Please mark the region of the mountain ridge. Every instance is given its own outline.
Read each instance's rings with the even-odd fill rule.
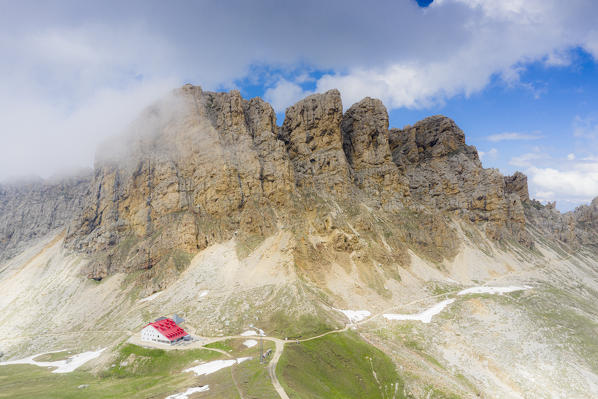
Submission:
[[[0,351],[12,359],[67,347],[82,351],[110,347],[83,372],[104,386],[113,370],[135,370],[149,359],[121,354],[122,345],[156,317],[175,314],[185,318],[185,331],[221,344],[255,326],[282,345],[275,348],[281,362],[267,365],[292,397],[289,380],[309,391],[308,379],[338,385],[338,379],[314,374],[312,366],[328,364],[329,351],[341,357],[340,345],[352,336],[364,355],[383,354],[399,397],[594,397],[598,372],[596,294],[598,290],[597,221],[598,200],[565,214],[529,198],[526,175],[503,176],[496,170],[483,168],[474,146],[467,146],[465,135],[451,119],[435,115],[403,129],[389,129],[387,111],[379,100],[366,98],[343,112],[337,90],[308,97],[291,107],[279,127],[272,107],[259,98],[244,100],[238,92],[214,93],[187,85],[146,109],[124,134],[100,147],[91,177],[0,188],[0,252],[8,258],[0,261]],[[230,398],[229,375],[216,374],[201,381]],[[371,362],[359,362],[361,374],[378,381]],[[283,359],[291,355],[306,365],[303,375]],[[325,353],[305,352],[304,341],[329,348]],[[340,370],[335,362],[325,369],[355,378],[352,369]],[[172,377],[179,392],[185,390],[176,373]],[[367,315],[357,323],[353,315]],[[167,395],[168,386],[156,390]]]
[[[505,177],[497,169],[484,169],[474,146],[467,145],[463,131],[450,119],[441,115],[431,116],[403,129],[389,128],[388,115],[382,101],[367,97],[344,111],[338,89],[312,95],[287,108],[283,123],[278,127],[275,113],[271,106],[259,98],[244,100],[238,92],[207,92],[197,86],[185,85],[166,98],[147,108],[120,138],[98,150],[93,177],[84,177],[72,188],[68,182],[42,185],[56,191],[48,196],[64,198],[51,206],[64,212],[54,221],[45,221],[42,215],[52,213],[42,210],[19,216],[24,220],[57,228],[68,225],[66,246],[92,258],[87,276],[98,280],[117,271],[146,269],[168,262],[168,269],[180,269],[192,254],[212,244],[240,235],[250,242],[257,242],[272,234],[292,218],[311,213],[310,197],[364,205],[392,215],[411,211],[429,220],[422,225],[432,242],[446,241],[452,247],[447,216],[478,225],[489,238],[497,241],[512,239],[529,248],[535,245],[528,228],[537,228],[552,238],[568,245],[597,245],[596,202],[564,214],[529,198],[526,176],[519,172]],[[15,228],[14,209],[27,204],[27,194],[17,194],[6,184],[0,187],[4,205],[0,212],[0,244],[5,258],[15,254],[14,237],[24,240]],[[344,231],[336,238],[350,247],[352,231]],[[455,252],[433,255],[439,260]],[[50,231],[44,227],[39,234]]]

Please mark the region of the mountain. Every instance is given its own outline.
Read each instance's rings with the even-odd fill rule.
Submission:
[[[34,241],[62,229],[78,216],[83,208],[86,196],[91,180],[91,176],[81,175],[44,181],[40,179],[32,179],[0,185],[0,262],[17,254]]]
[[[598,296],[598,200],[564,214],[529,197],[526,176],[519,172],[510,177],[483,167],[475,147],[466,144],[465,133],[447,116],[431,116],[409,127],[389,129],[388,113],[381,101],[367,97],[344,111],[338,90],[309,96],[287,109],[281,127],[271,106],[259,98],[243,99],[238,91],[215,93],[187,84],[146,109],[122,134],[106,142],[98,151],[92,176],[0,186],[0,291],[0,348],[10,356],[68,345],[115,345],[152,317],[172,313],[183,314],[193,333],[204,336],[235,335],[254,323],[272,336],[303,338],[350,326],[341,310],[364,310],[373,317],[353,326],[358,334],[350,337],[386,355],[397,370],[406,397],[591,397],[598,394],[598,316],[593,305]],[[394,321],[381,315],[416,313],[443,299],[450,308],[430,317],[431,323]],[[517,292],[494,295],[488,286],[520,287]],[[305,385],[299,384],[293,397],[306,397]],[[44,336],[48,328],[73,334]],[[26,343],[30,334],[41,334],[34,344]],[[289,390],[292,375],[282,369]],[[156,300],[139,301],[159,292]],[[471,294],[463,290],[483,285]],[[302,360],[300,351],[288,354]]]

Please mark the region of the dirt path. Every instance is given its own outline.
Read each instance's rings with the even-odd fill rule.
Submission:
[[[280,340],[281,341],[275,341],[275,352],[268,366],[268,369],[272,383],[275,389],[281,398],[282,399],[290,399],[284,390],[278,379],[276,375],[276,367],[284,349],[285,342]]]
[[[203,347],[202,349],[208,350],[216,352],[223,354],[228,357],[231,358],[233,357],[228,353],[225,351],[220,349],[207,347]]]
[[[238,364],[234,364],[230,369],[231,377],[233,381],[236,388],[237,392],[239,395],[240,399],[245,399],[243,395],[242,391],[240,388],[234,373],[235,368],[237,365]]]

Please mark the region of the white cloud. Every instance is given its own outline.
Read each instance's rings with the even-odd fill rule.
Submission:
[[[92,166],[97,145],[107,137],[117,134],[146,106],[180,84],[160,60],[172,53],[169,45],[149,32],[133,27],[124,30],[110,29],[100,26],[91,26],[84,29],[62,29],[54,28],[25,34],[11,41],[0,40],[0,50],[6,57],[0,67],[0,119],[3,125],[0,134],[0,179],[23,175],[38,175],[45,177],[68,170]]]
[[[598,3],[591,0],[512,0],[496,1],[474,0],[436,0],[426,9],[419,8],[414,1],[381,1],[365,8],[362,1],[338,0],[322,1],[312,0],[281,5],[277,2],[231,0],[224,5],[219,2],[177,2],[147,1],[142,8],[133,2],[95,2],[79,8],[65,3],[36,3],[34,7],[21,2],[7,3],[0,14],[0,117],[4,123],[0,135],[0,179],[10,172],[50,173],[66,164],[91,164],[90,149],[99,139],[118,132],[126,116],[134,119],[136,110],[170,85],[177,86],[189,82],[211,89],[230,88],[237,79],[261,81],[251,76],[252,66],[289,70],[328,71],[314,83],[309,74],[271,84],[276,74],[269,75],[267,97],[279,112],[306,94],[300,85],[309,81],[319,91],[334,88],[341,90],[345,107],[366,96],[381,98],[389,108],[419,108],[439,104],[456,95],[469,95],[481,91],[494,79],[500,79],[507,84],[528,87],[535,93],[540,92],[532,83],[519,81],[529,62],[539,61],[549,65],[568,65],[570,48],[582,47],[598,59]],[[594,125],[584,131],[595,135]],[[586,155],[576,149],[579,158]]]
[[[303,90],[303,88],[297,84],[284,79],[278,81],[274,87],[267,89],[264,95],[264,99],[270,103],[276,112],[282,112],[289,106],[295,103],[311,93],[307,91]]]
[[[570,160],[575,160],[576,157],[574,153],[571,153],[567,155],[567,159]]]
[[[555,195],[555,193],[551,191],[537,191],[534,197],[538,200],[544,202],[549,202],[554,201]]]
[[[536,152],[525,153],[521,155],[513,157],[509,162],[510,165],[517,167],[532,167],[537,161],[542,160],[549,158],[547,154],[536,151]]]
[[[91,167],[97,147],[105,139],[120,132],[147,104],[167,94],[176,83],[172,78],[150,82],[133,84],[120,89],[102,89],[93,94],[83,103],[72,109],[50,104],[29,96],[15,96],[12,102],[0,101],[0,119],[3,123],[3,129],[0,135],[0,179],[22,175],[37,175],[48,177],[53,174],[83,167]]]
[[[568,199],[569,201],[588,202],[593,198],[598,196],[598,162],[579,162],[561,170],[551,167],[530,167],[527,171],[530,181],[534,188],[541,194],[551,193],[553,199]]]
[[[490,150],[486,152],[484,151],[478,151],[479,158],[482,160],[487,159],[496,159],[496,158],[498,154],[498,150],[495,148],[491,148]]]
[[[338,87],[349,104],[367,95],[377,96],[394,108],[401,107],[418,108],[427,107],[459,94],[469,95],[484,89],[493,76],[499,76],[509,84],[517,84],[525,65],[532,61],[540,61],[550,65],[566,65],[568,58],[564,55],[573,47],[580,46],[598,56],[594,48],[598,42],[594,22],[598,13],[597,5],[589,1],[564,2],[557,0],[520,0],[498,1],[472,0],[445,0],[433,2],[426,12],[426,17],[455,13],[458,17],[451,22],[466,31],[467,39],[456,40],[450,35],[441,38],[439,31],[433,34],[450,51],[441,53],[438,57],[423,60],[408,53],[393,60],[389,59],[384,67],[350,67],[346,73],[335,73],[324,76],[318,81],[318,91]],[[535,92],[535,88],[525,82]]]
[[[542,138],[542,136],[536,133],[532,134],[513,132],[505,132],[491,135],[486,138],[492,142],[508,141],[519,140],[534,140]]]

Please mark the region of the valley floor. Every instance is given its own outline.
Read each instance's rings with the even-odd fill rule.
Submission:
[[[520,258],[503,255],[498,250],[490,256],[465,250],[453,263],[438,267],[415,257],[410,269],[401,272],[401,286],[391,298],[378,297],[358,286],[359,297],[339,279],[327,288],[335,306],[326,299],[318,304],[317,289],[307,283],[297,283],[288,268],[283,234],[266,241],[243,261],[236,257],[233,244],[219,244],[199,253],[178,280],[158,293],[129,291],[125,275],[113,276],[97,284],[77,274],[83,260],[63,251],[59,240],[48,239],[1,268],[0,279],[0,348],[5,354],[0,360],[0,398],[77,398],[102,397],[163,398],[352,398],[598,398],[598,312],[594,305],[598,297],[596,261],[584,254],[560,255],[544,247],[542,257],[530,260],[529,255],[521,252]],[[185,327],[198,340],[182,347],[140,342],[138,333],[145,320],[176,313],[185,315]],[[63,375],[51,372],[68,363],[72,354],[108,349]],[[271,350],[267,363],[259,363],[258,335],[256,324],[265,330],[264,351]],[[262,277],[249,280],[242,277],[265,257],[269,263],[255,271]],[[484,265],[468,277],[462,264],[476,261]],[[29,364],[9,364],[29,355]],[[33,354],[61,349],[66,351],[38,356]],[[207,368],[215,371],[198,375],[193,371]],[[43,329],[38,321],[48,320]]]

